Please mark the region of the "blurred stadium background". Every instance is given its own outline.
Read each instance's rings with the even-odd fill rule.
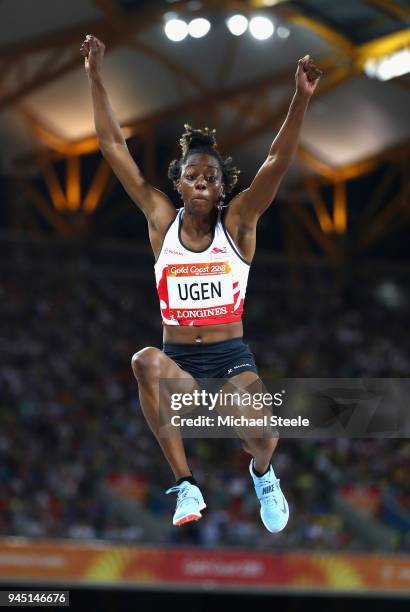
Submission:
[[[126,195],[97,150],[88,85],[78,47],[87,33],[98,35],[107,45],[104,73],[106,85],[129,146],[147,179],[176,199],[166,175],[184,124],[216,127],[219,149],[242,169],[239,190],[247,186],[264,157],[291,100],[297,59],[309,52],[325,73],[306,117],[299,154],[272,207],[260,221],[257,252],[248,292],[245,332],[264,377],[410,377],[409,305],[410,137],[410,2],[406,0],[181,1],[139,0],[1,0],[0,5],[0,253],[1,280],[0,389],[0,588],[70,588],[73,600],[109,610],[168,603],[206,610],[224,605],[252,606],[251,595],[259,594],[258,602],[290,611],[355,609],[371,601],[372,610],[405,609],[410,591],[410,439],[336,439],[329,442],[283,440],[273,459],[293,511],[288,528],[273,537],[262,528],[247,472],[247,459],[235,440],[189,440],[187,446],[193,469],[207,494],[209,509],[200,523],[175,530],[169,525],[174,502],[163,494],[173,480],[141,413],[129,358],[146,345],[161,346],[161,326],[144,217]],[[178,17],[187,24],[200,17],[209,20],[210,30],[199,39],[192,24],[188,36],[178,42],[168,39],[163,26]],[[257,20],[240,36],[231,33],[225,21],[236,14],[266,17],[274,26]]]

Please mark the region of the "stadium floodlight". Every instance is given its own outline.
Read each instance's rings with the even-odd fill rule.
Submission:
[[[372,78],[376,78],[382,81],[388,80],[405,74],[410,72],[410,49],[404,49],[377,60],[373,59],[368,60],[364,66],[364,70],[367,75]]]
[[[174,42],[178,42],[184,40],[188,33],[188,26],[186,22],[178,18],[174,18],[167,21],[164,27],[165,34],[170,40]]]
[[[283,26],[279,26],[276,31],[277,35],[281,38],[283,39],[287,39],[290,35],[290,31],[287,27]]]
[[[236,14],[227,19],[226,24],[229,30],[233,35],[238,36],[242,35],[248,27],[248,19],[244,15]]]
[[[206,35],[209,31],[211,27],[211,23],[207,19],[203,18],[194,18],[188,25],[188,32],[191,37],[196,38],[200,38]]]
[[[249,23],[249,27],[250,31],[254,38],[258,40],[265,40],[269,38],[273,34],[274,30],[274,26],[271,20],[266,17],[262,16],[256,16],[251,19]]]

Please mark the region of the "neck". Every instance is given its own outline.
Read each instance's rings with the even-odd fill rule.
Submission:
[[[186,232],[192,235],[198,236],[202,236],[211,233],[214,227],[218,211],[216,207],[208,213],[203,215],[194,215],[184,208],[183,221],[183,225]]]

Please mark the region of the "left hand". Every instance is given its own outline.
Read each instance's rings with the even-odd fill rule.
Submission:
[[[310,97],[313,93],[323,73],[315,64],[309,54],[299,60],[297,70],[295,75],[297,91]]]

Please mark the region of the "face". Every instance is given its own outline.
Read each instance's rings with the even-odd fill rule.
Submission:
[[[180,179],[177,182],[177,189],[180,194],[186,209],[193,214],[206,214],[215,208],[216,204],[220,201],[223,192],[222,172],[218,161],[214,156],[200,153],[194,153],[189,155],[187,161],[182,167]]]

